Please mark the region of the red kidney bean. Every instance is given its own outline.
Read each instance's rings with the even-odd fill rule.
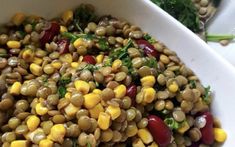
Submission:
[[[152,135],[154,139],[154,140],[159,146],[160,147],[165,147],[170,144],[171,138],[171,131],[161,118],[158,117],[154,115],[149,115],[148,118],[148,129]]]
[[[125,95],[129,96],[129,97],[134,99],[136,97],[137,91],[137,86],[133,84],[132,84],[128,86],[127,89],[127,94]]]
[[[83,57],[83,61],[87,63],[95,65],[96,63],[96,61],[94,57],[90,55],[86,55]]]
[[[213,117],[211,113],[209,112],[204,112],[201,117],[204,117],[206,120],[206,125],[202,128],[200,129],[202,136],[201,141],[205,144],[210,145],[214,142],[214,138],[213,125]]]
[[[137,86],[133,84],[130,84],[127,88],[127,90],[126,95],[130,97],[131,99],[132,105],[135,105],[135,99],[137,92]]]
[[[189,147],[199,147],[201,143],[202,142],[192,142],[191,146]]]
[[[136,42],[141,49],[143,49],[143,50],[146,55],[150,55],[154,57],[158,58],[159,54],[158,53],[155,49],[153,45],[151,45],[148,41],[141,39],[137,40],[136,41]]]
[[[59,53],[62,54],[70,52],[69,51],[69,41],[66,39],[61,39],[57,41],[58,49]]]
[[[57,22],[50,22],[48,25],[47,23],[43,30],[40,34],[40,41],[41,45],[44,45],[49,42],[53,40],[54,36],[58,35],[59,34],[60,26]]]

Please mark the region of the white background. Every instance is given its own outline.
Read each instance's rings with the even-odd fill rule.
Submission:
[[[223,0],[221,4],[215,17],[209,24],[208,32],[210,33],[229,34],[234,34],[235,36],[235,0]],[[210,46],[221,55],[224,57],[231,63],[235,66],[235,41],[232,42],[232,43],[227,46],[224,47],[222,46],[218,43],[209,43]]]

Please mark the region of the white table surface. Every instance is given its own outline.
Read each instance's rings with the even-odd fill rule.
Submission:
[[[208,33],[228,34],[234,34],[235,36],[235,0],[223,0],[220,6],[216,15],[213,19],[209,24],[208,29]],[[235,41],[233,41],[233,42],[226,46],[225,47],[219,44],[220,43],[215,43],[209,42],[208,44],[216,51],[225,58],[231,63],[235,66]]]

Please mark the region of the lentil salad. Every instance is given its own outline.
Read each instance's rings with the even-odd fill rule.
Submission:
[[[109,16],[96,17],[92,5],[82,5],[74,11],[69,10],[63,13],[61,17],[50,21],[39,17],[29,16],[19,13],[13,16],[12,20],[6,27],[0,38],[1,47],[0,52],[0,66],[1,72],[0,81],[1,97],[0,106],[1,142],[2,146],[37,146],[41,147],[48,146],[125,146],[161,146],[211,146],[226,139],[226,134],[220,127],[218,120],[213,117],[209,110],[211,99],[209,87],[205,88],[191,70],[184,65],[173,51],[169,49],[163,44],[142,31],[140,28],[125,21]]]

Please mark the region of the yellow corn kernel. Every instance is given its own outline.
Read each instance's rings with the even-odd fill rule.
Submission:
[[[103,62],[104,56],[105,55],[101,54],[97,56],[96,59],[96,60],[98,64]]]
[[[181,134],[184,134],[190,127],[188,123],[185,121],[181,124],[181,127],[176,130]]]
[[[21,83],[19,82],[14,82],[10,89],[10,94],[15,95],[19,95],[20,93],[21,87]]]
[[[101,94],[102,91],[99,89],[95,89],[91,92],[98,94]]]
[[[70,64],[71,62],[72,64],[73,59],[71,54],[69,53],[65,54],[63,54],[59,57],[60,61],[64,63],[65,62]]]
[[[76,112],[80,109],[79,108],[70,103],[68,106],[66,106],[64,110],[68,117],[69,116],[75,116]]]
[[[36,134],[40,133],[44,133],[43,129],[41,128],[37,128],[37,129],[31,132],[29,132],[26,134],[24,134],[24,137],[28,140],[29,140],[33,141]]]
[[[122,65],[122,61],[118,59],[117,59],[113,62],[112,67],[113,72],[114,71],[118,71],[116,70],[119,69]]]
[[[123,98],[126,94],[126,86],[122,84],[122,85],[117,86],[114,90],[115,96],[117,98]]]
[[[214,132],[215,140],[220,143],[226,142],[224,141],[227,139],[227,135],[225,131],[223,129],[219,128],[214,128]]]
[[[62,20],[66,23],[71,22],[69,21],[73,20],[73,11],[72,10],[69,10],[65,11],[62,15]]]
[[[76,69],[77,68],[79,67],[79,63],[77,62],[72,62],[71,65],[71,67]]]
[[[69,100],[70,100],[72,94],[70,93],[72,92],[68,92],[65,94],[65,98]]]
[[[110,115],[104,112],[100,112],[99,115],[97,123],[99,127],[103,130],[105,130],[109,128],[110,122]]]
[[[158,146],[154,141],[152,144],[147,147],[158,147]]]
[[[35,109],[37,114],[39,115],[43,115],[47,114],[48,110],[48,108],[43,106],[42,103],[38,103],[37,105],[36,103]]]
[[[11,143],[10,147],[29,147],[29,142],[26,140],[16,140],[12,142]]]
[[[121,110],[119,106],[115,106],[109,105],[106,110],[106,113],[109,113],[111,117],[112,120],[114,120],[120,116],[121,112]]]
[[[99,116],[99,114],[100,112],[104,112],[104,109],[102,105],[101,104],[100,102],[99,104],[97,104],[94,108],[90,109],[89,110],[90,116],[93,118],[97,119]]]
[[[62,65],[63,64],[59,61],[54,61],[50,64],[56,69],[60,69]]]
[[[22,57],[25,61],[30,62],[34,60],[34,53],[32,49],[25,49],[22,54]]]
[[[139,129],[137,135],[138,133],[138,135],[142,141],[146,144],[148,144],[152,142],[153,140],[153,138],[150,132],[145,128],[143,129]]]
[[[11,21],[12,21],[14,25],[18,26],[22,24],[25,19],[26,18],[24,13],[19,13],[21,12],[17,13],[12,17]]]
[[[66,130],[63,124],[55,124],[51,129],[50,134],[50,138],[53,142],[54,141],[61,143],[63,142],[65,134],[66,134]]]
[[[171,82],[173,83],[169,85],[168,88],[169,91],[174,93],[178,91],[179,88],[176,82],[174,81],[175,82]]]
[[[145,146],[141,139],[137,138],[132,142],[132,147],[145,147]]]
[[[131,123],[133,124],[127,126],[126,131],[127,138],[128,137],[132,137],[136,135],[138,133],[138,129],[135,123]]]
[[[16,49],[19,49],[21,47],[21,43],[18,41],[8,41],[7,44],[8,48],[14,49],[12,48]]]
[[[53,142],[51,140],[47,139],[44,139],[39,142],[39,147],[53,147]]]
[[[43,74],[43,72],[42,67],[34,63],[31,63],[30,65],[30,69],[31,73],[37,76],[39,76]]]
[[[40,120],[36,115],[32,115],[31,117],[30,115],[26,123],[28,128],[30,131],[34,131],[39,125],[40,124]]]
[[[43,61],[41,58],[35,57],[34,57],[32,62],[38,65],[41,65]]]
[[[42,103],[46,100],[44,98],[40,98],[38,99],[39,103]]]
[[[84,95],[84,106],[88,109],[90,109],[96,106],[101,100],[101,98],[99,94],[91,93]]]
[[[141,77],[141,82],[142,86],[146,86],[153,87],[156,81],[155,77],[151,75],[147,76],[146,76],[142,78]]]
[[[83,94],[87,94],[89,92],[90,88],[89,82],[88,84],[86,81],[78,80],[76,80],[74,83],[76,89]]]
[[[61,25],[60,28],[60,33],[68,32],[67,28],[66,27]]]
[[[156,94],[156,91],[151,87],[146,87],[148,88],[143,88],[143,102],[147,103],[151,103],[154,99]]]
[[[84,39],[85,38],[79,38],[75,40],[73,44],[76,49],[79,49],[80,46],[84,46],[86,49],[88,46],[88,45]]]

